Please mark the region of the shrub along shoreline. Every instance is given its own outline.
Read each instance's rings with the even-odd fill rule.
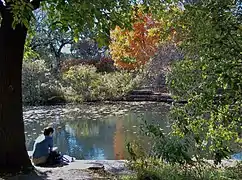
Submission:
[[[139,84],[143,76],[143,74],[139,72],[116,71],[112,72],[98,72],[96,67],[91,65],[76,65],[71,67],[67,70],[60,72],[58,76],[54,76],[49,69],[45,65],[44,61],[39,60],[32,62],[24,62],[23,67],[22,83],[23,89],[23,103],[26,105],[49,105],[47,104],[55,105],[53,104],[72,103],[91,102],[111,100],[117,100],[124,96],[129,92],[139,86]]]

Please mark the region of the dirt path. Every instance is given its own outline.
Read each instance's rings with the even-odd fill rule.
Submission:
[[[105,179],[114,179],[112,180],[118,179],[117,176],[116,176],[109,174],[105,174],[105,172],[94,172],[89,170],[77,169],[68,170],[56,169],[50,169],[52,170],[38,171],[38,170],[30,174],[26,175],[19,175],[14,177],[4,178],[4,180],[86,180]]]
[[[61,167],[50,168],[36,167],[35,171],[27,175],[19,175],[12,177],[7,177],[0,179],[0,180],[4,179],[5,180],[88,180],[105,179],[109,179],[116,180],[121,175],[131,173],[125,165],[125,161],[106,160],[102,161],[95,161],[81,160],[72,163],[69,165]]]

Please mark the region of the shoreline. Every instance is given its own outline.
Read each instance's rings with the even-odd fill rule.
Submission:
[[[14,176],[3,177],[3,179],[16,180],[42,180],[46,179],[57,180],[72,180],[76,179],[81,180],[85,180],[106,179],[110,179],[115,180],[120,179],[120,177],[134,174],[136,172],[130,171],[126,165],[127,160],[76,160],[65,166],[59,167],[38,167],[34,166],[36,170],[29,174],[21,174]],[[242,161],[232,159],[230,160],[222,160],[222,164],[219,166],[220,168],[227,167],[234,167],[237,163]],[[209,163],[212,163],[211,159],[206,161]]]
[[[127,102],[161,102],[169,104],[174,103],[182,104],[186,104],[187,102],[187,100],[178,100],[178,101],[173,99],[171,94],[165,93],[162,93],[158,94],[131,94],[126,96],[113,98],[112,99],[106,98],[108,99],[87,100],[85,100],[81,102],[74,102],[70,101],[56,102],[55,101],[51,102],[45,102],[37,104],[25,103],[23,103],[23,106],[28,106],[26,107],[33,106],[49,106],[73,104],[92,103],[104,103]]]

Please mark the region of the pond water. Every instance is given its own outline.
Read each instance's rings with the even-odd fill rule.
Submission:
[[[37,107],[24,107],[24,119],[27,150],[32,150],[35,139],[41,134],[44,127],[51,126],[55,128],[54,139],[54,146],[57,146],[59,151],[63,153],[77,158],[78,159],[99,159],[97,160],[125,159],[129,156],[125,146],[129,142],[138,141],[146,148],[150,147],[148,138],[143,136],[139,127],[145,122],[159,124],[167,132],[169,128],[169,122],[167,117],[167,113],[170,109],[168,104],[152,102],[121,102],[119,103],[89,103],[78,105],[51,106]]]

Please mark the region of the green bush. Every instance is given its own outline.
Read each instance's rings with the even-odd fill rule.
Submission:
[[[172,65],[171,72],[168,77],[168,84],[173,95],[173,97],[179,100],[185,99],[189,102],[182,106],[178,104],[174,104],[171,112],[173,132],[182,138],[189,134],[193,135],[194,142],[191,146],[196,147],[196,151],[193,155],[201,159],[206,158],[214,159],[215,163],[220,163],[223,158],[229,158],[231,154],[241,151],[241,146],[242,140],[240,136],[242,129],[241,123],[242,121],[242,113],[241,108],[242,100],[241,87],[242,89],[241,66],[241,47],[242,39],[237,37],[242,37],[241,24],[240,18],[241,10],[238,6],[237,1],[223,0],[212,0],[208,1],[199,1],[199,3],[189,4],[185,6],[185,11],[179,16],[179,20],[184,27],[182,32],[186,37],[181,44],[185,53],[184,60],[177,62]]]
[[[58,80],[58,79],[49,72],[51,72],[45,65],[44,61],[38,60],[33,62],[24,62],[23,65],[22,81],[23,89],[23,102],[26,104],[35,105],[53,103],[63,102],[66,100],[70,102],[94,101],[99,100],[112,100],[121,97],[134,88],[139,84],[140,80],[140,76],[136,72],[136,74],[123,71],[119,72],[117,71],[109,73],[104,72],[104,73],[97,72],[96,67],[89,65],[78,65],[70,67],[69,70],[64,72]]]
[[[138,85],[139,79],[137,75],[134,77],[132,73],[126,72],[125,71],[108,73],[98,73],[96,68],[94,66],[86,65],[79,65],[72,67],[67,71],[63,74],[63,78],[64,82],[66,98],[72,101],[84,101],[107,100],[111,100],[115,98],[118,98],[124,95]]]
[[[24,62],[23,65],[22,76],[23,98],[23,103],[26,104],[36,105],[49,103],[51,101],[64,101],[60,83],[51,75],[50,71],[46,67],[45,63],[41,60],[36,60],[38,61],[30,62]]]

